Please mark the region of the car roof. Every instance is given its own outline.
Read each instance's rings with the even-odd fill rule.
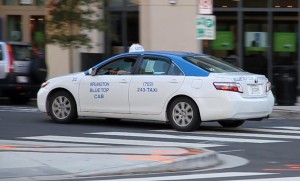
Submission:
[[[205,56],[205,54],[195,53],[190,52],[176,51],[140,51],[142,52],[137,52],[123,53],[126,54],[137,54],[141,55],[145,54],[158,55],[170,55],[182,57],[189,56]]]

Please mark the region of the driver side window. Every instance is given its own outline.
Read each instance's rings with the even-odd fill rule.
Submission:
[[[103,66],[98,69],[96,74],[99,75],[129,75],[132,73],[134,64],[135,64],[136,60],[135,58],[131,57],[125,57],[114,60]]]

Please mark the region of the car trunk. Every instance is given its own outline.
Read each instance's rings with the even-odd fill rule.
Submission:
[[[254,74],[246,72],[232,72],[228,73],[212,73],[215,77],[227,79],[227,80],[231,78],[232,82],[239,83],[241,86],[243,91],[241,94],[241,96],[245,98],[266,97],[267,95],[267,90],[266,92],[267,87],[268,79],[263,75]]]

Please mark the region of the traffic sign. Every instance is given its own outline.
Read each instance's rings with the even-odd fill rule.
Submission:
[[[216,20],[214,15],[197,15],[196,20],[196,32],[197,34],[196,38],[199,39],[214,40],[216,37]]]
[[[198,14],[212,14],[213,8],[213,0],[198,0]]]

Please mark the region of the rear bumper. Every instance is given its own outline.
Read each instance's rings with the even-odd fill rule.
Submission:
[[[212,98],[198,98],[196,102],[197,102],[199,108],[202,121],[221,120],[231,119],[244,120],[252,120],[264,118],[267,118],[272,112],[274,104],[274,98],[271,90],[266,97],[260,98],[243,98],[236,94],[228,95],[224,95],[224,97]]]

